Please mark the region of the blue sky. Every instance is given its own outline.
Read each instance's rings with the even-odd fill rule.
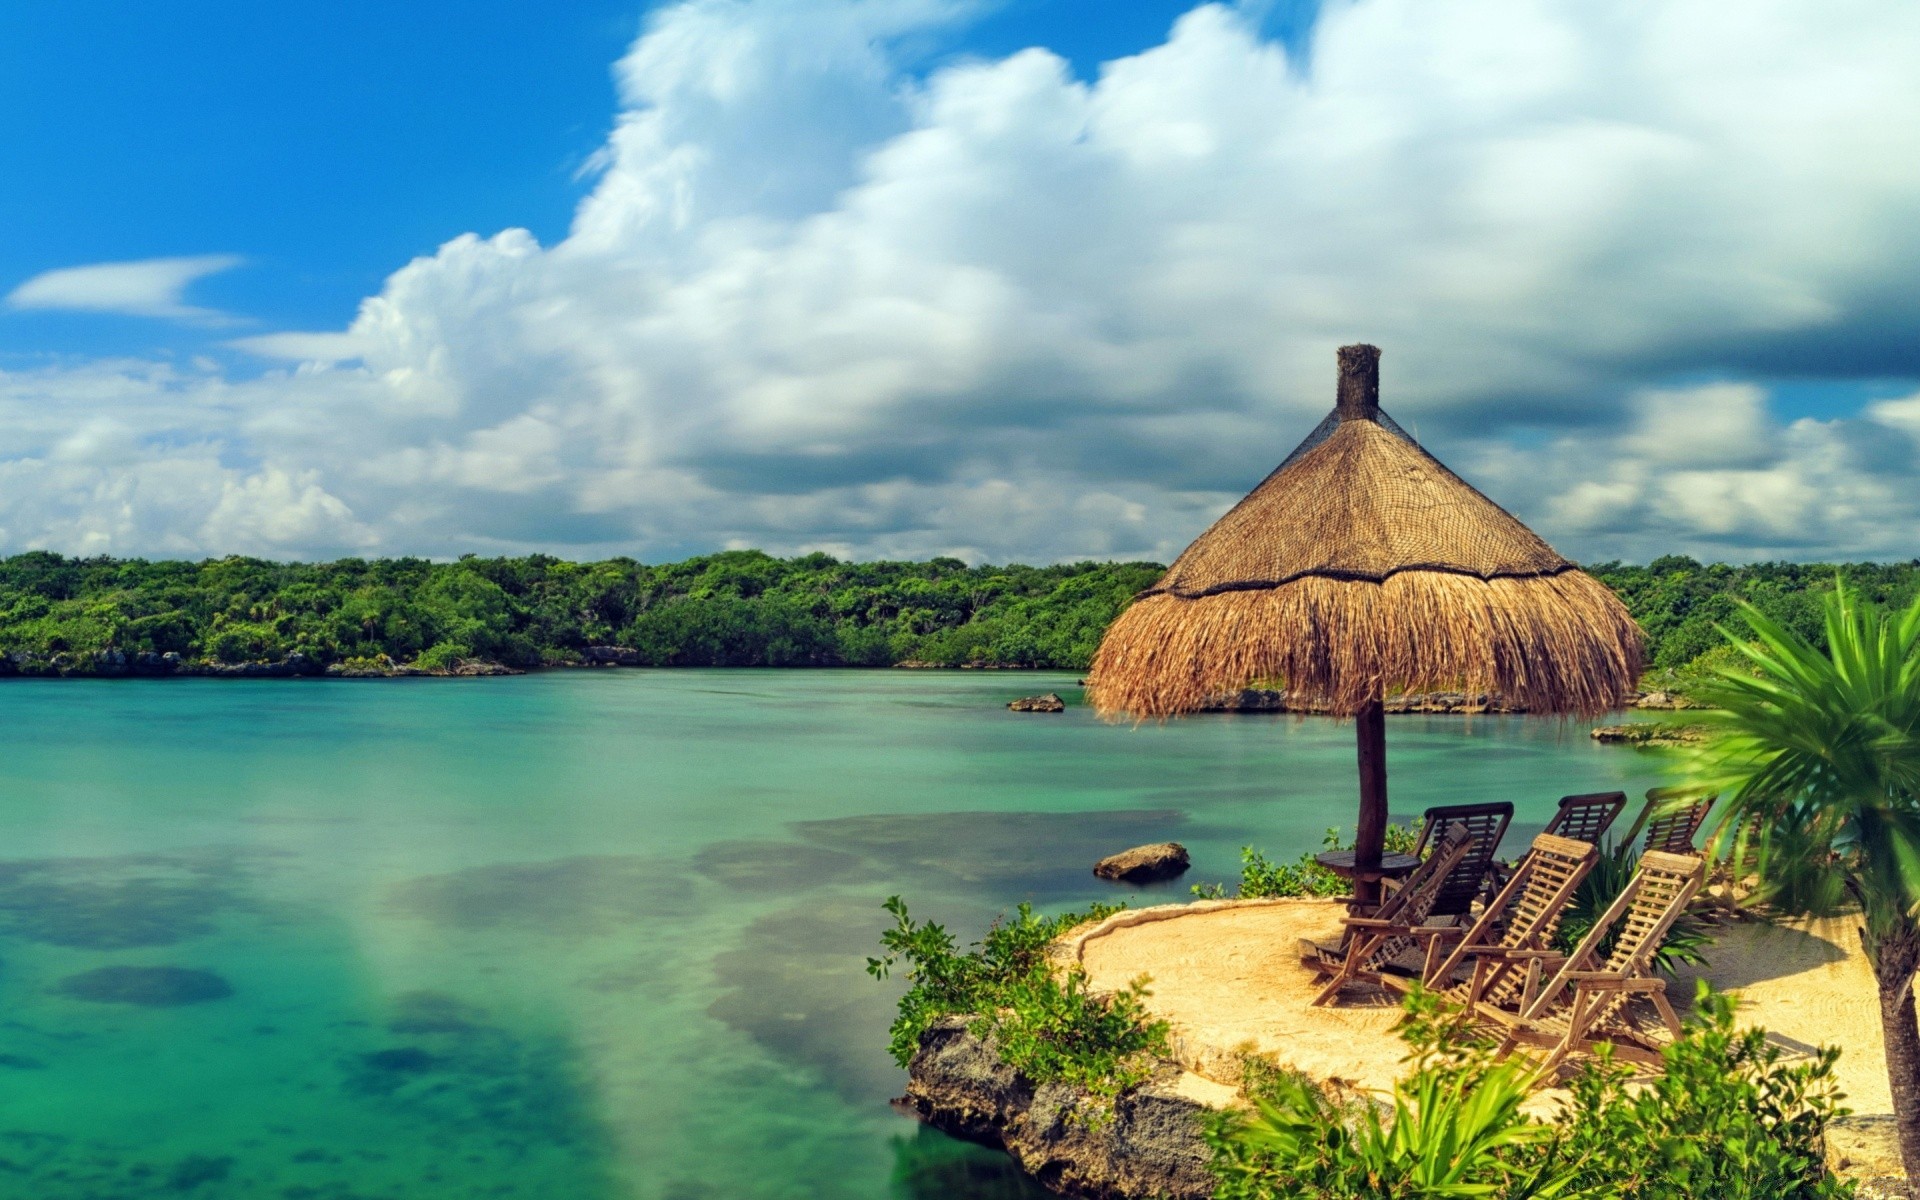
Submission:
[[[1385,403],[1453,465],[1577,557],[1914,557],[1920,548],[1920,398],[1920,16],[1897,2],[1786,0],[1737,13],[1691,0],[1610,19],[1573,0],[1354,0],[1211,5],[1030,0],[680,0],[666,4],[345,3],[321,9],[202,0],[161,6],[83,1],[0,9],[0,328],[0,553],[34,547],[145,555],[552,552],[667,557],[725,546],[972,558],[1168,557],[1280,458],[1328,405],[1333,347],[1363,338],[1385,346]]]
[[[564,238],[575,207],[591,185],[581,170],[607,137],[617,104],[611,66],[639,33],[648,5],[585,0],[536,8],[514,0],[372,2],[352,0],[320,7],[220,0],[145,5],[116,0],[78,0],[74,3],[0,7],[0,110],[12,114],[0,136],[0,161],[15,185],[0,191],[0,227],[33,234],[0,240],[0,286],[74,264],[218,253],[239,254],[246,262],[195,284],[194,300],[270,328],[343,327],[394,268],[465,231],[525,227],[546,243]],[[920,72],[964,56],[1002,56],[1033,45],[1050,46],[1090,79],[1102,62],[1154,45],[1189,4],[1161,0],[1029,0],[992,7],[924,38],[910,64]],[[157,328],[145,320],[35,311],[0,322],[0,353],[21,356],[219,349],[220,337]],[[1310,26],[1311,6],[1281,6],[1262,16],[1277,35],[1300,38]]]

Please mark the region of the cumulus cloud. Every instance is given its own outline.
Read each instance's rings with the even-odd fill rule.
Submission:
[[[83,265],[46,271],[20,284],[5,299],[13,310],[58,310],[128,315],[220,324],[229,318],[217,311],[184,303],[185,290],[199,279],[237,267],[244,261],[239,255],[217,254]]]
[[[659,12],[617,68],[624,109],[567,239],[544,247],[523,230],[460,237],[394,273],[344,332],[265,335],[241,346],[303,363],[244,380],[96,364],[5,385],[62,396],[0,452],[53,492],[0,511],[7,543],[223,549],[454,551],[534,548],[663,556],[724,545],[980,557],[1169,556],[1288,450],[1331,404],[1333,347],[1362,338],[1381,344],[1387,407],[1459,469],[1577,556],[1911,554],[1917,411],[1892,401],[1842,421],[1778,422],[1758,378],[1920,376],[1920,72],[1920,9],[1892,3],[1686,0],[1625,14],[1568,0],[1364,0],[1326,7],[1302,61],[1232,7],[1199,5],[1160,44],[1083,80],[1045,48],[913,72],[923,40],[966,19],[970,6],[933,0],[689,0]],[[69,445],[183,475],[126,496],[61,456]],[[147,396],[150,409],[81,396],[118,389]],[[1661,381],[1704,374],[1733,382],[1679,388]]]

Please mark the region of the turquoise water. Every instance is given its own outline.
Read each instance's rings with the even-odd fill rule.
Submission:
[[[1225,715],[1139,728],[1103,725],[1079,707],[1062,716],[1008,714],[1007,698],[1054,688],[1077,700],[1067,676],[903,672],[617,671],[478,680],[15,682],[0,694],[0,1195],[65,1200],[191,1195],[201,1200],[528,1197],[580,1200],[819,1197],[987,1200],[1031,1195],[998,1156],[921,1129],[886,1106],[903,1079],[882,1051],[895,990],[864,975],[890,893],[972,935],[1010,904],[1179,898],[1191,880],[1232,878],[1243,842],[1295,853],[1354,810],[1352,729],[1319,719]],[[1507,798],[1537,824],[1562,793],[1655,785],[1665,759],[1593,744],[1582,725],[1521,718],[1400,717],[1388,724],[1394,809]],[[1100,853],[1171,837],[1194,851],[1189,879],[1142,893],[1099,883],[1087,869]]]

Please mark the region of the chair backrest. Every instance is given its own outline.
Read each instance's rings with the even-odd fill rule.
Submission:
[[[1474,900],[1479,894],[1496,850],[1513,816],[1513,805],[1507,801],[1464,805],[1438,806],[1426,810],[1424,827],[1415,850],[1416,856],[1425,850],[1435,830],[1454,823],[1465,826],[1473,840],[1469,851],[1450,872],[1436,897],[1431,916],[1460,916],[1469,913]]]
[[[1607,792],[1564,796],[1559,800],[1557,811],[1543,832],[1574,841],[1598,845],[1602,836],[1627,804],[1627,797],[1624,791]]]
[[[1655,788],[1648,791],[1646,803],[1626,841],[1630,844],[1634,836],[1644,830],[1643,852],[1658,851],[1670,854],[1691,855],[1697,853],[1692,841],[1717,799],[1717,794],[1682,788]]]
[[[1454,970],[1474,948],[1493,944],[1507,949],[1547,950],[1576,889],[1598,860],[1599,852],[1593,845],[1545,833],[1536,836],[1528,853],[1516,865],[1510,879],[1428,982],[1431,986],[1446,987]],[[1482,992],[1481,999],[1502,1006],[1513,1000],[1524,983],[1526,971],[1501,968],[1492,983]]]
[[[1654,954],[1705,878],[1706,862],[1698,856],[1649,851],[1642,854],[1632,880],[1590,930],[1549,984],[1543,988],[1525,1015],[1531,1017],[1567,1001],[1568,976],[1573,972],[1598,970],[1628,978],[1646,977]],[[1596,1019],[1604,1019],[1626,1001],[1627,992],[1615,992],[1599,1004]],[[1603,963],[1599,958],[1600,948],[1617,923],[1619,931]]]
[[[1472,850],[1474,844],[1471,832],[1465,825],[1456,823],[1447,826],[1441,831],[1432,851],[1374,915],[1381,919],[1387,919],[1406,926],[1421,925],[1433,915],[1434,905],[1451,873]],[[1413,938],[1395,937],[1384,941],[1370,954],[1370,965],[1381,965],[1391,962],[1417,946]]]

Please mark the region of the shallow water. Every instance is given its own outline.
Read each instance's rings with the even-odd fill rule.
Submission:
[[[864,975],[890,893],[971,935],[1019,899],[1053,907],[1120,897],[1148,903],[1183,897],[1189,881],[1233,878],[1242,843],[1290,856],[1353,815],[1352,729],[1319,719],[1223,715],[1139,728],[1098,724],[1082,707],[1059,716],[1006,713],[1005,699],[1054,688],[1077,700],[1069,676],[918,672],[612,671],[478,680],[9,682],[0,695],[0,1195],[56,1200],[187,1195],[201,1200],[522,1197],[610,1200],[793,1197],[1001,1200],[1034,1195],[998,1156],[922,1129],[885,1106],[903,1080],[883,1051],[895,988]],[[1505,798],[1537,824],[1559,794],[1661,783],[1662,756],[1594,745],[1581,724],[1518,718],[1396,717],[1388,724],[1394,808]],[[1100,853],[1168,837],[1189,845],[1196,868],[1181,882],[1139,892],[1100,883],[1087,870]]]

